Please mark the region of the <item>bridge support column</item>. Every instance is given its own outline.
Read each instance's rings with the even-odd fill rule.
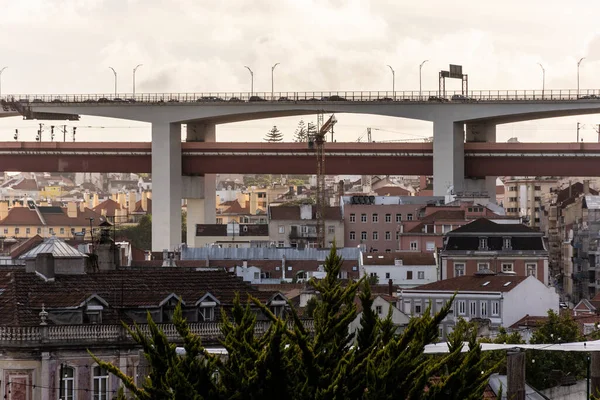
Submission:
[[[152,251],[157,252],[167,249],[172,250],[181,243],[181,192],[182,180],[181,143],[181,134],[180,123],[152,123],[152,165],[153,195],[152,236]]]
[[[182,197],[187,200],[187,238],[186,243],[191,247],[195,246],[196,224],[216,224],[216,174],[207,174],[203,176],[183,176]],[[191,142],[216,142],[216,126],[212,123],[195,123],[187,125],[186,141]]]
[[[433,161],[434,189],[434,196],[445,196],[452,188],[454,192],[459,192],[463,191],[464,183],[464,124],[447,119],[434,120]]]
[[[489,143],[496,143],[496,124],[492,123],[470,123],[466,125],[466,142],[474,143],[478,142]],[[465,178],[465,185],[464,190],[468,192],[486,192],[491,202],[496,202],[496,181],[497,177],[493,176],[473,176]]]

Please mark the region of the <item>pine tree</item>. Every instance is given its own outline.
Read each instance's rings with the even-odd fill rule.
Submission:
[[[303,120],[301,119],[298,124],[297,128],[294,133],[294,141],[297,142],[307,142],[308,140],[307,129],[305,124]]]
[[[283,139],[283,134],[280,132],[276,126],[272,126],[274,127],[266,134],[265,141],[270,142],[281,142]]]

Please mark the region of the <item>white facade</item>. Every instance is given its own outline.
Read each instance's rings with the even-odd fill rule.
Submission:
[[[386,319],[391,306],[392,314],[392,321],[394,325],[399,330],[408,325],[410,319],[409,316],[404,313],[392,304],[380,296],[378,296],[373,299],[373,304],[371,308],[380,319]],[[349,333],[355,332],[360,326],[360,321],[362,317],[362,312],[357,315],[357,317],[349,324]]]
[[[552,310],[557,313],[559,312],[559,306],[560,298],[554,287],[548,287],[534,277],[530,276],[512,290],[504,294],[504,311],[502,320],[503,326],[508,327],[515,323],[527,314],[531,316],[546,316],[548,311]]]
[[[418,265],[414,266],[410,265],[364,265],[362,271],[362,275],[371,276],[377,275],[379,284],[387,284],[391,278],[393,284],[405,288],[411,288],[433,282],[437,281],[437,266],[435,265]]]

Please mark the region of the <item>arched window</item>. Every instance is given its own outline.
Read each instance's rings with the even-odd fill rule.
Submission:
[[[71,400],[75,399],[74,394],[75,372],[75,368],[64,365],[61,365],[60,388],[60,394],[59,398],[63,400]]]
[[[108,400],[108,371],[105,369],[98,366],[93,367],[93,400]]]

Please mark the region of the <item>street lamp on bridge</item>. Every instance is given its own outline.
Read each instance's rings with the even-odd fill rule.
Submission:
[[[114,75],[114,82],[115,90],[114,88],[115,94],[115,98],[117,95],[117,73],[113,67],[108,67],[113,71]]]
[[[281,63],[275,63],[272,67],[271,72],[272,70],[272,87],[271,100],[273,100],[274,94],[274,69],[277,68],[275,67]]]
[[[586,57],[581,57],[577,63],[577,98],[579,98],[580,81],[579,76],[580,65],[585,58]]]
[[[135,100],[135,94],[136,90],[135,87],[136,82],[135,77],[136,72],[139,67],[143,66],[143,64],[138,64],[133,70],[133,97]]]
[[[9,67],[5,66],[0,69],[0,98],[2,94],[2,92],[1,88],[2,90],[1,82],[2,72],[7,68]]]
[[[250,73],[251,77],[251,91],[250,96],[253,96],[253,71],[247,66],[245,66],[246,70],[247,68]]]
[[[392,80],[393,96],[394,101],[395,99],[395,72],[393,68],[389,65],[387,65],[390,69],[392,73]]]
[[[537,64],[541,67],[543,75],[542,95],[542,99],[544,99],[545,83],[545,70],[542,64],[540,63]]]
[[[422,93],[422,68],[425,63],[429,61],[427,60],[425,60],[420,64],[419,69],[419,97],[421,101]]]

